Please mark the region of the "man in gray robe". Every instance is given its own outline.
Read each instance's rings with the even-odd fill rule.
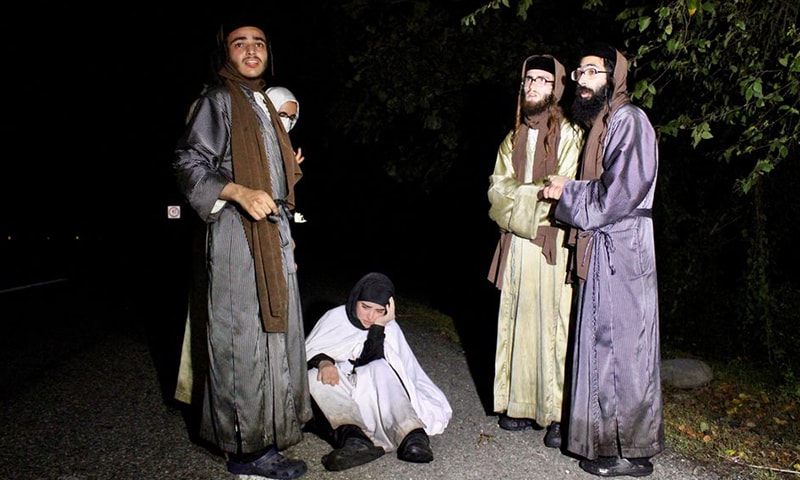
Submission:
[[[289,216],[294,204],[294,186],[301,176],[289,138],[273,105],[265,98],[263,75],[267,67],[269,50],[266,34],[252,18],[232,18],[222,24],[219,38],[226,60],[217,73],[221,80],[197,101],[185,133],[176,147],[173,165],[181,193],[207,226],[205,250],[208,276],[208,306],[207,335],[208,365],[203,398],[200,437],[219,447],[226,455],[229,473],[270,478],[296,478],[308,471],[304,461],[289,459],[278,452],[302,441],[302,427],[312,417],[305,354],[305,341]]]
[[[647,476],[654,470],[649,458],[664,450],[663,416],[660,371],[659,319],[652,208],[658,165],[658,147],[654,129],[643,111],[630,103],[626,87],[627,62],[624,56],[611,46],[600,44],[587,47],[582,53],[579,68],[572,72],[572,79],[578,83],[574,108],[575,118],[590,126],[578,181],[561,176],[550,176],[543,196],[558,200],[554,213],[557,220],[573,227],[572,237],[576,245],[575,268],[579,283],[578,315],[573,342],[572,383],[566,440],[566,449],[582,457],[580,468],[599,476]]]

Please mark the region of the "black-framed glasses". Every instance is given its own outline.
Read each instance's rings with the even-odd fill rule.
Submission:
[[[534,84],[539,86],[543,86],[549,83],[554,83],[554,80],[550,80],[545,77],[541,76],[532,77],[530,76],[524,76],[523,86],[528,86]]]
[[[295,122],[297,118],[297,114],[291,114],[291,115],[285,112],[281,111],[279,112],[278,113],[279,117],[284,118],[288,118],[291,122]]]
[[[614,73],[609,71],[602,71],[595,67],[588,67],[584,68],[578,68],[571,72],[571,78],[573,81],[577,81],[584,75],[589,79],[593,78],[598,74],[602,73],[607,74]]]

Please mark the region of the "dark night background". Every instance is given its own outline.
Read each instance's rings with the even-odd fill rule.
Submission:
[[[137,4],[132,11],[102,12],[63,5],[42,18],[33,14],[16,19],[5,28],[8,68],[14,72],[5,131],[7,149],[1,230],[12,249],[35,247],[31,258],[15,256],[16,274],[35,282],[33,264],[68,261],[60,257],[70,244],[86,255],[84,268],[98,268],[111,284],[119,282],[153,290],[148,295],[165,295],[178,287],[194,214],[175,192],[170,168],[171,150],[182,131],[185,113],[209,76],[209,56],[219,15],[211,9],[187,12],[160,12]],[[289,87],[301,101],[301,116],[291,138],[305,153],[304,178],[298,186],[298,208],[309,221],[296,229],[300,269],[339,268],[401,270],[421,283],[443,276],[459,278],[452,268],[486,272],[495,236],[488,219],[485,193],[496,150],[513,112],[513,98],[493,104],[494,111],[483,119],[482,132],[491,131],[467,170],[423,199],[414,186],[402,185],[388,177],[378,160],[364,157],[365,148],[349,144],[328,127],[332,120],[329,106],[349,66],[335,63],[346,57],[325,51],[334,35],[346,35],[314,12],[323,8],[312,1],[290,7],[264,6],[271,38],[275,73],[267,83]],[[168,205],[183,205],[181,220],[166,219]],[[458,200],[444,197],[456,193]]]
[[[24,346],[12,337],[37,323],[70,339],[70,329],[95,330],[97,335],[130,322],[141,323],[150,336],[155,355],[166,355],[165,364],[174,365],[185,313],[195,215],[176,192],[170,165],[173,146],[181,133],[187,109],[210,76],[209,59],[220,14],[194,5],[191,11],[168,12],[140,4],[107,12],[72,4],[56,6],[43,17],[32,11],[4,19],[7,95],[4,134],[6,148],[1,222],[3,271],[0,290],[6,290],[5,306],[10,296],[25,295],[26,312],[4,313],[8,342]],[[349,71],[346,52],[330,53],[335,37],[348,37],[332,19],[320,14],[325,2],[298,2],[288,6],[261,6],[267,18],[275,72],[267,84],[287,86],[301,100],[300,118],[290,137],[305,152],[304,177],[297,188],[298,209],[309,221],[295,228],[300,279],[350,283],[372,269],[385,272],[395,280],[400,295],[413,292],[421,297],[456,300],[476,312],[462,300],[477,302],[490,316],[482,321],[494,323],[494,290],[485,278],[497,236],[487,216],[486,190],[497,147],[513,117],[513,95],[471,115],[482,117],[479,131],[491,131],[468,165],[432,192],[422,193],[418,187],[392,179],[381,164],[379,143],[369,148],[354,144],[329,125],[340,123],[330,108]],[[82,318],[67,312],[48,312],[43,324],[37,306],[60,304],[51,285],[16,290],[21,286],[57,281],[59,298],[85,294]],[[167,206],[181,205],[181,219],[167,219]],[[475,101],[482,108],[498,94]],[[484,303],[475,297],[476,291],[490,299]]]
[[[365,273],[382,270],[396,282],[399,313],[432,321],[445,316],[454,323],[469,372],[443,361],[455,379],[467,374],[490,415],[499,293],[486,278],[499,232],[489,218],[487,192],[498,146],[514,123],[521,62],[532,53],[552,53],[570,70],[576,66],[579,46],[594,40],[607,40],[641,62],[628,75],[629,90],[638,80],[659,78],[657,100],[645,110],[657,129],[683,114],[698,122],[718,115],[718,106],[744,104],[742,78],[758,74],[765,95],[782,91],[786,105],[743,113],[743,123],[710,122],[715,137],[694,148],[688,130],[673,137],[659,130],[660,168],[654,208],[662,358],[699,358],[718,371],[737,371],[757,382],[750,398],[723,377],[721,388],[678,395],[707,418],[716,438],[706,444],[707,428],[680,417],[680,430],[715,453],[739,446],[718,435],[715,424],[733,426],[735,439],[778,461],[755,437],[790,445],[794,439],[800,365],[800,292],[796,230],[800,221],[797,150],[800,79],[800,38],[795,33],[800,6],[779,0],[704,1],[692,20],[680,9],[690,2],[639,0],[534,0],[523,20],[515,9],[525,0],[484,13],[472,29],[463,29],[460,20],[490,0],[303,0],[235,2],[264,15],[275,67],[266,84],[289,87],[300,101],[300,118],[289,136],[306,157],[297,189],[297,209],[309,222],[294,227],[298,273],[307,329]],[[100,406],[129,367],[151,387],[152,371],[138,367],[142,356],[114,349],[120,336],[154,361],[163,404],[177,406],[174,396],[199,220],[177,192],[171,167],[173,149],[183,130],[187,110],[211,76],[210,57],[225,4],[144,1],[100,4],[21,2],[8,4],[0,21],[4,79],[0,216],[0,403],[8,402],[9,459],[18,458],[39,475],[45,466],[27,459],[31,452],[52,458],[54,472],[88,461],[118,479],[126,457],[105,461],[114,451],[81,442],[120,430],[135,465],[160,473],[141,450],[162,448],[160,441],[141,444],[140,430],[161,440],[164,431],[142,429],[140,396],[124,393],[122,401]],[[697,43],[674,57],[664,54],[663,25],[641,33],[616,17],[621,9],[638,5],[651,15],[656,5],[674,7],[675,35]],[[30,390],[37,399],[68,397],[51,375],[71,379],[58,367],[75,363],[92,387],[67,402],[25,415],[13,401]],[[767,155],[765,145],[773,141],[791,152],[743,196],[733,186]],[[769,119],[762,144],[737,143],[760,112]],[[50,427],[74,417],[79,426],[58,429],[56,440],[31,428],[31,414]],[[96,347],[107,345],[109,370],[83,362]],[[723,159],[722,150],[738,144],[744,153]],[[68,445],[82,461],[63,455],[56,445]],[[181,219],[168,219],[169,206],[182,206]],[[575,84],[568,82],[562,103],[569,106]],[[645,44],[654,49],[640,58],[636,50]],[[683,70],[666,68],[671,59],[684,65]],[[795,70],[778,62],[794,57]],[[776,416],[783,397],[789,405]],[[701,9],[716,7],[717,17]],[[602,4],[588,11],[584,3]]]
[[[581,1],[537,2],[524,22],[509,7],[487,15],[472,35],[458,36],[459,19],[487,2],[480,0],[451,0],[447,2],[313,2],[261,2],[255,7],[267,20],[275,70],[267,84],[289,87],[301,101],[300,118],[290,137],[305,154],[304,177],[297,187],[297,208],[309,222],[295,227],[300,280],[352,282],[367,271],[381,270],[396,280],[399,295],[413,293],[454,318],[462,338],[492,349],[498,293],[485,278],[499,233],[489,220],[486,192],[498,145],[513,123],[520,62],[534,51],[554,53],[571,70],[581,43],[600,38],[620,45],[623,35],[612,10],[584,11]],[[182,331],[196,217],[176,192],[171,170],[172,149],[182,132],[186,111],[210,76],[209,60],[220,15],[218,9],[197,4],[146,2],[91,7],[72,3],[40,8],[30,2],[2,19],[5,88],[0,233],[0,291],[15,291],[18,286],[69,278],[69,285],[87,286],[86,311],[97,329],[142,320],[155,341],[171,345]],[[675,143],[662,145],[656,217],[663,341],[698,355],[763,357],[761,324],[735,321],[741,313],[752,214],[749,198],[731,200],[731,182],[750,166],[695,160],[703,153]],[[784,252],[774,281],[787,291],[781,312],[797,312],[796,283],[787,265],[797,264],[789,225],[796,225],[797,210],[779,206],[797,202],[792,163],[781,174],[764,179],[772,214],[771,249]],[[0,293],[5,328],[34,318],[34,313],[8,315]],[[51,302],[35,287],[24,292],[31,306]],[[795,322],[791,329],[776,328],[787,346],[799,336]],[[181,219],[167,219],[167,206],[183,206]],[[51,322],[75,321],[53,312]]]

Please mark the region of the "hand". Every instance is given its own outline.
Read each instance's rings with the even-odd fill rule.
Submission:
[[[339,371],[337,367],[332,363],[328,361],[324,361],[319,363],[318,369],[317,380],[324,384],[333,386],[338,385],[339,381]]]
[[[563,187],[570,179],[567,177],[556,175],[551,175],[546,178],[544,187],[541,192],[543,198],[556,200],[560,199],[563,192]]]
[[[303,162],[305,158],[304,157],[302,154],[302,149],[298,147],[297,151],[295,153],[295,158],[298,165],[302,163]]]
[[[393,297],[389,297],[389,302],[386,306],[386,313],[381,317],[377,319],[374,323],[378,325],[385,326],[392,321],[395,320],[395,305]]]
[[[264,220],[269,214],[279,214],[279,208],[271,196],[264,191],[251,189],[235,183],[231,182],[224,187],[220,195],[220,199],[234,201],[240,205],[250,217],[257,221]]]

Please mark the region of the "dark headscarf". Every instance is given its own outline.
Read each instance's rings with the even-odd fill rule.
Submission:
[[[375,303],[384,306],[388,305],[390,297],[395,296],[395,290],[392,281],[385,275],[381,273],[373,272],[366,275],[359,280],[352,289],[349,295],[346,306],[346,312],[351,323],[358,328],[363,330],[365,329],[357,316],[356,302],[360,301],[366,301]]]

